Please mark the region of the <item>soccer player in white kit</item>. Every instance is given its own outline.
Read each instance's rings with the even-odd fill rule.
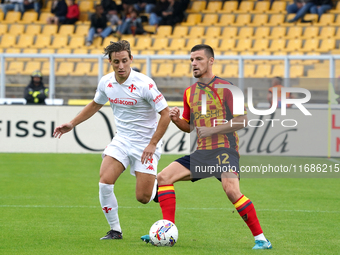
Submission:
[[[111,229],[102,239],[122,239],[122,232],[119,221],[117,200],[113,191],[115,182],[129,164],[131,174],[136,176],[136,197],[139,202],[145,204],[151,201],[156,193],[157,179],[156,181],[157,166],[161,151],[161,139],[170,123],[169,110],[166,101],[153,80],[145,75],[131,69],[132,57],[129,42],[124,41],[112,42],[105,49],[105,55],[108,55],[110,63],[113,68],[114,72],[103,76],[98,85],[94,99],[71,121],[55,128],[53,137],[60,138],[62,134],[69,132],[77,125],[86,120],[99,111],[108,100],[112,109],[117,129],[116,135],[104,151],[102,155],[103,159],[100,169],[99,196],[102,209]],[[161,115],[157,126],[157,111]]]

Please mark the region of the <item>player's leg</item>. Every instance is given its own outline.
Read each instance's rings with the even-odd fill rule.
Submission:
[[[141,203],[146,204],[150,202],[153,197],[155,192],[152,191],[156,189],[157,184],[156,179],[156,175],[152,174],[144,173],[135,171],[136,179],[136,199]]]
[[[222,185],[225,192],[229,199],[234,205],[239,214],[245,222],[251,231],[255,239],[255,245],[252,249],[268,249],[272,248],[271,244],[265,237],[256,214],[256,211],[254,206],[250,199],[249,199],[241,193],[239,184],[239,180],[234,173],[223,173],[221,177]]]
[[[110,156],[105,156],[103,159],[100,170],[99,195],[101,206],[104,214],[109,224],[111,229],[102,239],[122,239],[122,233],[119,221],[118,212],[118,205],[116,197],[114,193],[114,185],[116,181],[125,168],[123,164],[116,159]]]

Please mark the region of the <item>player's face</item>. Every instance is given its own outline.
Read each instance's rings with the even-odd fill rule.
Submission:
[[[191,52],[191,57],[190,59],[192,67],[193,72],[193,76],[196,78],[211,78],[211,72],[212,66],[214,59],[213,57],[208,58],[205,53],[205,50],[198,50],[200,51]]]
[[[110,60],[111,66],[112,66],[115,73],[116,80],[121,83],[125,81],[128,77],[130,73],[130,66],[132,62],[132,57],[131,55],[131,60],[127,51],[122,51],[120,52],[115,52],[111,53],[111,62]]]

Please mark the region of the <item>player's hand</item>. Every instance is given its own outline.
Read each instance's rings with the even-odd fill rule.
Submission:
[[[72,130],[73,129],[73,125],[70,123],[66,123],[61,125],[57,127],[56,127],[53,133],[53,136],[56,138],[60,138],[63,134],[68,132]]]
[[[209,137],[214,134],[213,132],[213,128],[211,127],[196,127],[198,137],[201,138]]]
[[[169,114],[170,117],[172,121],[176,122],[177,121],[180,119],[180,111],[178,107],[173,107],[175,108],[171,108]]]
[[[141,159],[142,164],[146,164],[149,160],[152,161],[153,154],[155,153],[156,147],[155,145],[150,144],[144,149]]]

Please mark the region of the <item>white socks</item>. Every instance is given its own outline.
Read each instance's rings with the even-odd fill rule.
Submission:
[[[112,229],[121,232],[121,229],[119,221],[118,212],[118,205],[117,200],[113,192],[114,185],[109,184],[99,183],[99,197],[101,206],[104,214],[111,228]]]
[[[152,194],[148,203],[150,203],[155,197],[158,191],[157,188],[157,179],[155,179],[154,185],[153,189]]]
[[[260,234],[256,236],[254,236],[255,240],[258,240],[267,241],[267,240],[264,235],[263,233],[261,234]]]

